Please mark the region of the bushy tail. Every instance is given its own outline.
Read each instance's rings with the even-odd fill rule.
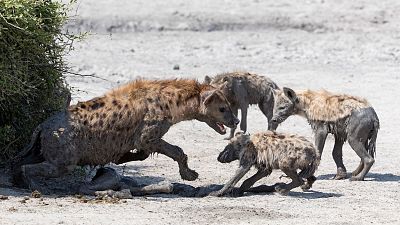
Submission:
[[[376,142],[378,131],[380,124],[379,126],[379,121],[375,121],[374,124],[374,128],[371,133],[371,135],[369,139],[368,149],[368,153],[374,158],[375,158],[376,152]]]
[[[305,169],[304,169],[300,171],[298,175],[302,178],[306,179],[314,175],[315,171],[317,170],[320,163],[320,158],[317,154],[315,158]]]

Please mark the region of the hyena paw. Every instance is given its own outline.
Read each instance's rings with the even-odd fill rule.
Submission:
[[[275,191],[281,195],[287,195],[289,191],[290,190],[286,189],[286,184],[280,184],[275,186]]]
[[[364,177],[354,176],[350,178],[350,181],[362,181],[365,179],[363,178]]]
[[[338,169],[337,172],[337,173],[334,178],[334,180],[339,180],[346,179],[347,175],[347,172],[346,171],[342,169]]]
[[[305,191],[309,190],[312,186],[308,183],[304,183],[306,184],[301,185],[301,189],[304,191]]]
[[[198,177],[198,173],[195,171],[188,168],[183,168],[181,169],[180,170],[180,174],[182,179],[184,180],[193,181],[197,179]]]

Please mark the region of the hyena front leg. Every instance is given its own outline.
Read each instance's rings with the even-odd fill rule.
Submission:
[[[326,126],[327,125],[320,124],[318,125],[317,125],[313,128],[315,133],[315,145],[319,153],[320,159],[322,156],[323,149],[326,141],[326,139],[328,134],[328,130]]]
[[[247,130],[247,112],[249,105],[248,103],[245,103],[240,106],[241,112],[241,118],[240,127],[243,132],[246,132]]]
[[[250,170],[251,166],[252,165],[241,165],[236,171],[235,175],[226,183],[222,189],[218,191],[212,192],[208,195],[212,196],[219,197],[230,191],[243,176]]]
[[[172,145],[161,139],[158,141],[153,143],[152,147],[152,151],[160,153],[165,155],[178,162],[179,170],[182,179],[190,181],[196,180],[198,177],[198,173],[188,167],[188,163],[187,162],[188,158],[187,156],[180,147],[173,145]]]
[[[258,104],[260,109],[265,116],[267,117],[268,121],[268,130],[276,130],[279,124],[275,122],[272,122],[273,112],[274,103],[274,99],[272,98],[268,98]]]
[[[150,153],[155,152],[163,154],[169,157],[178,162],[180,175],[181,175],[182,179],[192,181],[198,178],[198,173],[193,170],[189,169],[187,162],[187,156],[179,146],[172,145],[161,139],[161,138],[168,130],[171,125],[168,121],[160,121],[154,124],[150,119],[149,121],[150,124],[146,124],[144,128],[142,129],[142,133],[135,145],[139,151],[149,152]]]
[[[236,127],[234,128],[230,128],[230,133],[229,137],[225,138],[225,140],[229,140],[233,138],[235,133]],[[232,112],[237,118],[238,114],[238,107],[236,106],[232,106]]]
[[[334,148],[332,152],[332,155],[334,160],[337,167],[337,173],[334,178],[336,180],[346,179],[347,175],[346,169],[343,163],[342,150],[343,145],[344,143],[344,139],[339,137],[338,135],[335,135],[335,141]]]
[[[262,178],[268,176],[271,172],[272,171],[262,170],[259,169],[256,174],[255,174],[249,178],[244,181],[240,187],[237,193],[234,193],[234,196],[239,196],[243,195],[243,193],[249,190],[254,184],[256,182]]]

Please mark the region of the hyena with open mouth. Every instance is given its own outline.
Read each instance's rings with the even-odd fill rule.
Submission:
[[[206,123],[221,135],[227,133],[224,125],[233,128],[240,122],[233,113],[227,100],[223,94],[218,88],[187,79],[175,79],[173,80],[137,80],[110,91],[103,96],[71,106],[66,110],[58,113],[48,119],[38,126],[33,135],[31,142],[17,158],[13,166],[14,183],[28,186],[32,189],[41,189],[35,180],[40,177],[49,178],[59,177],[71,171],[78,165],[104,165],[111,162],[120,163],[137,160],[143,160],[153,153],[161,153],[177,161],[182,179],[187,180],[195,180],[198,176],[197,172],[189,168],[187,162],[187,156],[180,147],[171,144],[162,139],[172,125],[187,120],[197,120]]]
[[[337,167],[337,173],[334,179],[344,179],[347,175],[346,169],[343,163],[342,154],[342,146],[346,140],[361,159],[359,166],[352,173],[351,181],[359,181],[363,180],[375,161],[376,142],[378,130],[380,126],[378,117],[375,111],[366,99],[343,94],[335,94],[325,91],[311,91],[311,90],[296,92],[289,88],[283,88],[282,92],[279,90],[275,92],[275,100],[273,122],[280,123],[287,119],[290,115],[299,115],[306,118],[310,124],[315,134],[315,144],[321,156],[328,133],[334,134],[335,139],[335,143],[332,154]]]

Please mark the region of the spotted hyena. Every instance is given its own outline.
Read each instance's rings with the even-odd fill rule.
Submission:
[[[229,127],[234,127],[240,122],[233,113],[227,100],[220,90],[210,85],[201,84],[195,80],[183,79],[173,80],[137,80],[115,89],[100,97],[71,106],[65,111],[57,113],[38,126],[34,134],[31,142],[21,154],[14,166],[14,181],[24,181],[32,188],[35,184],[35,177],[58,177],[70,171],[77,165],[104,165],[111,162],[118,164],[135,160],[144,160],[151,154],[157,152],[165,155],[178,162],[181,177],[186,180],[195,180],[199,175],[187,166],[187,156],[180,147],[171,144],[161,139],[171,126],[182,121],[195,119],[206,123],[221,135],[226,133],[225,125]]]
[[[321,155],[322,153],[328,132],[335,136],[335,143],[332,154],[337,167],[337,173],[334,179],[344,179],[347,175],[346,169],[343,163],[342,154],[342,146],[346,140],[361,159],[359,166],[352,174],[351,180],[363,180],[365,176],[373,165],[376,147],[376,140],[379,127],[379,120],[375,111],[366,99],[343,94],[335,94],[325,91],[311,91],[311,90],[296,92],[289,88],[283,88],[283,91],[277,91],[275,95],[275,103],[273,120],[277,123],[281,123],[288,117],[292,115],[299,115],[306,118],[310,124],[315,134],[315,144]]]
[[[239,167],[230,181],[220,190],[211,194],[214,196],[221,196],[230,191],[241,178],[254,166],[258,169],[257,173],[243,182],[238,191],[233,194],[240,195],[249,190],[252,185],[258,180],[271,174],[272,170],[279,169],[283,171],[288,177],[292,179],[292,182],[288,184],[274,184],[274,189],[281,194],[286,194],[292,189],[301,186],[305,190],[310,188],[316,179],[314,174],[319,164],[319,155],[313,144],[305,138],[301,136],[290,134],[279,133],[272,131],[261,132],[253,135],[247,135],[239,132],[235,136],[220,154],[217,160],[223,163],[228,163],[239,158]],[[307,180],[304,185],[303,178]],[[298,174],[296,170],[301,170]],[[270,190],[268,185],[266,189]]]
[[[237,117],[239,108],[241,111],[241,122],[240,127],[242,131],[246,132],[247,128],[247,111],[250,104],[257,104],[262,112],[268,119],[268,130],[275,130],[278,125],[272,122],[274,99],[273,91],[280,88],[269,78],[251,73],[245,72],[233,72],[229,73],[220,74],[212,78],[207,76],[205,79],[205,83],[217,86],[225,83],[226,84],[222,90],[230,103],[233,111]],[[236,129],[234,127],[231,131],[230,135],[227,139],[232,138]]]

